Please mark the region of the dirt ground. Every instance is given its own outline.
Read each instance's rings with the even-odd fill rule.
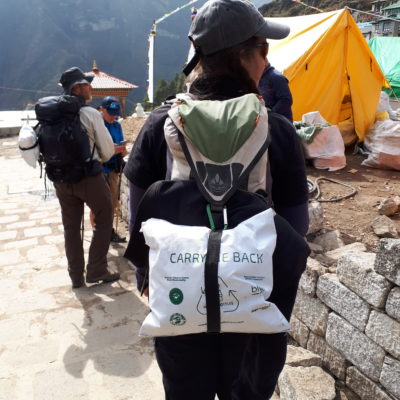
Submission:
[[[360,164],[365,158],[360,155],[353,155],[349,148],[346,154],[347,166],[339,171],[331,172],[324,170],[318,170],[312,167],[307,168],[308,177],[312,180],[322,176],[350,185],[358,191],[355,195],[347,199],[334,202],[326,202],[322,203],[324,211],[324,224],[326,230],[337,230],[341,232],[343,241],[347,244],[357,241],[364,243],[369,251],[375,251],[380,240],[374,233],[371,227],[372,220],[379,215],[377,208],[382,199],[389,197],[393,198],[400,195],[400,171],[374,169],[365,167]],[[328,199],[350,193],[351,189],[328,182],[322,181],[320,185],[322,199]],[[400,213],[390,217],[396,224],[400,232]]]
[[[130,143],[134,143],[139,132],[143,125],[145,121],[145,118],[127,118],[122,121],[122,126],[124,134],[124,138]]]
[[[324,211],[324,224],[326,230],[339,230],[346,245],[357,241],[364,243],[369,251],[376,251],[380,239],[375,235],[371,227],[372,220],[379,215],[377,207],[382,199],[390,197],[400,196],[400,171],[374,169],[361,166],[364,156],[351,154],[353,150],[349,148],[346,153],[347,166],[339,171],[331,172],[324,170],[318,170],[312,167],[307,168],[308,179],[314,180],[319,177],[327,177],[352,186],[357,190],[356,194],[350,198],[338,201],[322,203]],[[122,121],[125,137],[129,142],[133,143],[146,119],[139,118],[129,118]],[[322,199],[329,199],[349,193],[351,189],[322,180],[320,186]],[[398,230],[400,233],[400,212],[390,217],[397,225]]]

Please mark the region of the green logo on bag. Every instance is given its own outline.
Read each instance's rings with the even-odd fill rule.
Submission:
[[[181,326],[185,324],[186,323],[186,319],[182,314],[178,313],[174,313],[170,318],[170,323],[173,325],[177,326]]]
[[[177,305],[183,302],[183,293],[180,289],[176,288],[174,288],[170,290],[169,295],[170,300],[173,304]]]

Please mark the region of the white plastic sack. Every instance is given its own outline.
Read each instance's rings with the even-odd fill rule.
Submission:
[[[311,144],[303,143],[308,158],[312,158],[315,168],[322,169],[327,169],[330,171],[335,171],[346,167],[345,148],[343,139],[339,129],[336,125],[323,128],[315,135]]]
[[[20,151],[22,157],[29,166],[36,168],[36,165],[39,158],[39,147],[37,143],[37,135],[33,128],[29,124],[25,123],[21,128],[19,132],[18,143]],[[22,150],[26,148],[28,150]],[[32,148],[35,144],[37,145]]]
[[[393,110],[390,104],[389,97],[387,93],[383,91],[381,91],[380,96],[378,107],[376,112],[378,113],[386,111],[389,115],[390,119],[395,120],[397,120],[397,116],[395,112]]]
[[[151,311],[142,324],[139,335],[144,336],[170,336],[206,332],[207,324],[204,288],[204,267],[207,250],[207,245],[210,229],[206,227],[198,227],[175,225],[161,219],[150,219],[142,224],[142,230],[149,248],[149,304]],[[258,214],[240,224],[236,228],[223,231],[218,272],[222,332],[273,333],[288,331],[290,327],[289,323],[274,304],[266,301],[272,292],[273,280],[272,258],[276,243],[276,234],[274,222],[274,213],[271,209]]]
[[[382,169],[389,169],[400,170],[400,122],[388,120],[383,121],[377,121],[367,133],[364,142],[365,147],[370,151],[368,158],[361,163],[365,166]]]
[[[321,115],[319,111],[314,111],[302,115],[302,122],[312,126],[319,125],[323,125],[327,123],[327,122]]]

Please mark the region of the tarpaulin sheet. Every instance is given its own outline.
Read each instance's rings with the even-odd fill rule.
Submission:
[[[391,87],[387,92],[390,96],[400,98],[400,37],[377,37],[369,40],[369,45],[377,60]]]

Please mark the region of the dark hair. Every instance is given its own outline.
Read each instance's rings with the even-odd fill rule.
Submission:
[[[226,49],[222,50],[211,55],[204,55],[200,54],[200,60],[194,71],[197,75],[190,87],[190,92],[200,99],[204,99],[214,95],[228,92],[233,95],[241,95],[251,93],[259,94],[258,89],[255,83],[250,77],[247,71],[242,65],[240,59],[243,55],[250,54],[250,52],[256,51],[255,46],[257,39],[253,37],[244,42]]]

